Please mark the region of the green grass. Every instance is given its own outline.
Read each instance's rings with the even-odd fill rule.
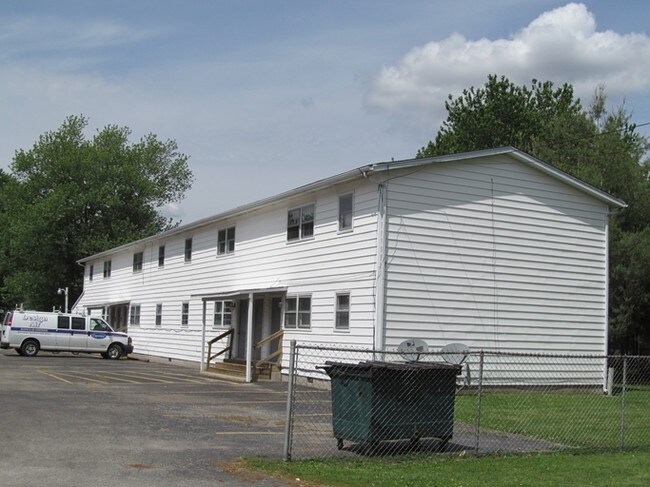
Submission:
[[[516,390],[508,392],[488,392],[483,394],[481,400],[481,427],[539,438],[563,444],[569,446],[593,449],[617,449],[621,446],[622,396],[618,395],[611,397],[595,392],[536,392]],[[625,394],[625,433],[624,444],[626,448],[650,449],[650,392],[647,388],[635,387]],[[458,395],[456,402],[455,420],[471,424],[476,422],[477,399],[475,395]]]
[[[242,464],[247,468],[266,475],[279,476],[298,485],[409,487],[500,486],[614,486],[621,487],[650,485],[650,452],[628,452],[611,454],[546,454],[504,457],[495,456],[462,458],[445,456],[425,457],[419,455],[390,460],[384,459],[339,459],[284,462],[261,459],[245,459]]]
[[[516,456],[483,456],[413,454],[388,458],[353,458],[283,462],[260,459],[247,459],[242,461],[245,468],[267,475],[280,476],[297,485],[409,487],[454,486],[643,486],[650,485],[650,388],[634,386],[625,395],[625,446],[629,451],[622,453],[616,451],[621,447],[622,395],[608,397],[597,391],[547,391],[513,390],[485,391],[481,399],[481,428],[508,432],[552,441],[567,446],[566,451],[549,454],[532,454]],[[465,393],[456,397],[455,420],[472,425],[476,422],[477,396]],[[610,451],[597,453],[593,450]]]

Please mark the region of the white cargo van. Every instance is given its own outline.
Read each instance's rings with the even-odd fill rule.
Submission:
[[[0,348],[5,349],[14,348],[19,355],[31,357],[36,356],[40,350],[55,352],[66,351],[80,353],[99,353],[105,358],[116,359],[133,352],[132,340],[127,334],[115,331],[101,318],[89,316],[51,312],[25,311],[10,311],[5,316],[0,337]]]

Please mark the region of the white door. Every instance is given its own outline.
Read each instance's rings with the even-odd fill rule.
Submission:
[[[82,351],[86,350],[88,338],[88,331],[86,325],[86,318],[73,316],[71,319],[71,331],[68,349],[71,350],[78,350]]]

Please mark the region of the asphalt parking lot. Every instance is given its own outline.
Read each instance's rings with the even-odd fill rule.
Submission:
[[[3,349],[0,353],[0,426],[2,430],[2,452],[0,456],[0,485],[25,486],[101,486],[129,485],[146,486],[285,485],[274,479],[247,480],[232,476],[223,469],[226,463],[243,456],[282,457],[287,384],[273,383],[242,384],[226,382],[200,375],[198,369],[140,360],[104,360],[94,355],[51,354],[42,352],[36,357],[28,358]]]

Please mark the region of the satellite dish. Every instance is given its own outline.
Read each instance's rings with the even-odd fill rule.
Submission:
[[[420,355],[424,353],[428,352],[428,346],[426,342],[420,339],[408,339],[399,344],[397,350],[404,359],[408,361],[415,362],[419,361]]]
[[[443,359],[447,362],[451,364],[459,365],[463,363],[470,352],[470,350],[468,346],[462,343],[451,343],[446,345],[442,348],[440,352]]]

